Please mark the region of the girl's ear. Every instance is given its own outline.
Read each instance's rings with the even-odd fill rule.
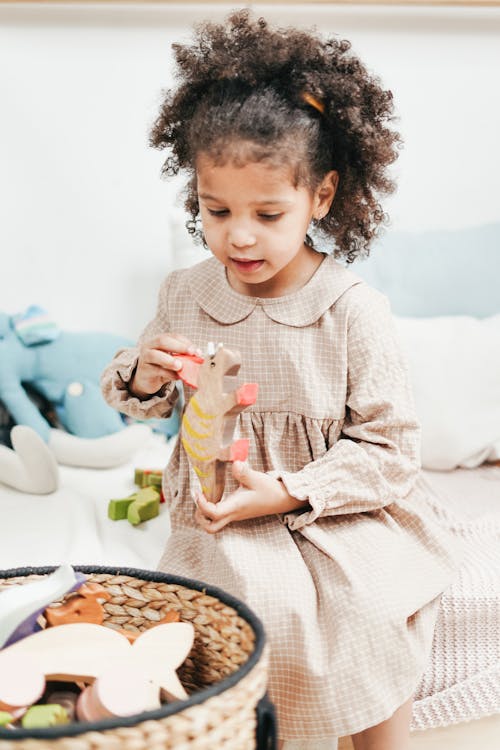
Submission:
[[[339,176],[337,171],[333,170],[326,174],[315,192],[313,211],[313,218],[317,220],[323,219],[329,211],[336,193],[339,181]]]

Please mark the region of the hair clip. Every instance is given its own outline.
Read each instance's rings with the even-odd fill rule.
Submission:
[[[325,111],[325,104],[321,101],[311,94],[307,92],[302,92],[301,97],[305,103],[311,106],[315,109],[323,115]]]

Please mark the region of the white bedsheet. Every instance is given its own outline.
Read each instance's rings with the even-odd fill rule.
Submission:
[[[134,468],[163,468],[167,463],[173,443],[166,443],[164,437],[152,434],[150,439],[128,464],[113,469],[99,470],[60,466],[60,487],[54,494],[44,496],[21,493],[0,483],[0,569],[42,565],[55,565],[67,562],[75,564],[114,565],[155,570],[169,532],[169,519],[165,505],[161,503],[159,516],[134,528],[127,520],[112,521],[106,516],[109,499],[124,497],[135,491]]]
[[[463,544],[464,557],[458,574],[441,599],[429,664],[415,694],[412,728],[420,730],[444,726],[500,714],[500,467],[484,465],[473,470],[461,469],[450,472],[424,472],[436,511]]]

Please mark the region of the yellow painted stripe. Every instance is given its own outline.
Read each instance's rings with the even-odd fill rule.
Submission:
[[[207,455],[197,454],[191,447],[183,437],[181,441],[184,448],[188,454],[190,456],[194,459],[203,462],[207,462],[213,460],[214,456]]]
[[[184,415],[182,422],[183,427],[188,433],[192,437],[198,439],[203,439],[211,437],[211,432],[203,432],[205,433],[198,432],[193,428],[186,415]]]
[[[198,477],[202,478],[206,478],[210,473],[209,471],[205,472],[204,472],[196,466],[193,466],[194,470]]]
[[[210,492],[210,488],[206,487],[205,485],[201,485],[201,489],[202,489],[204,495],[208,495]]]
[[[193,396],[190,401],[190,404],[197,415],[199,417],[202,419],[210,420],[215,418],[216,415],[209,414],[203,411],[197,401],[195,396]]]

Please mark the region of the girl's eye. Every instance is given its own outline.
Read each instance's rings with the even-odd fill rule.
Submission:
[[[266,221],[277,221],[282,215],[281,213],[278,213],[274,214],[259,214],[260,218],[265,220]]]
[[[207,208],[208,213],[212,216],[221,218],[229,215],[229,209],[215,209]],[[282,215],[282,213],[270,214],[263,213],[259,213],[258,216],[265,221],[277,221]]]

